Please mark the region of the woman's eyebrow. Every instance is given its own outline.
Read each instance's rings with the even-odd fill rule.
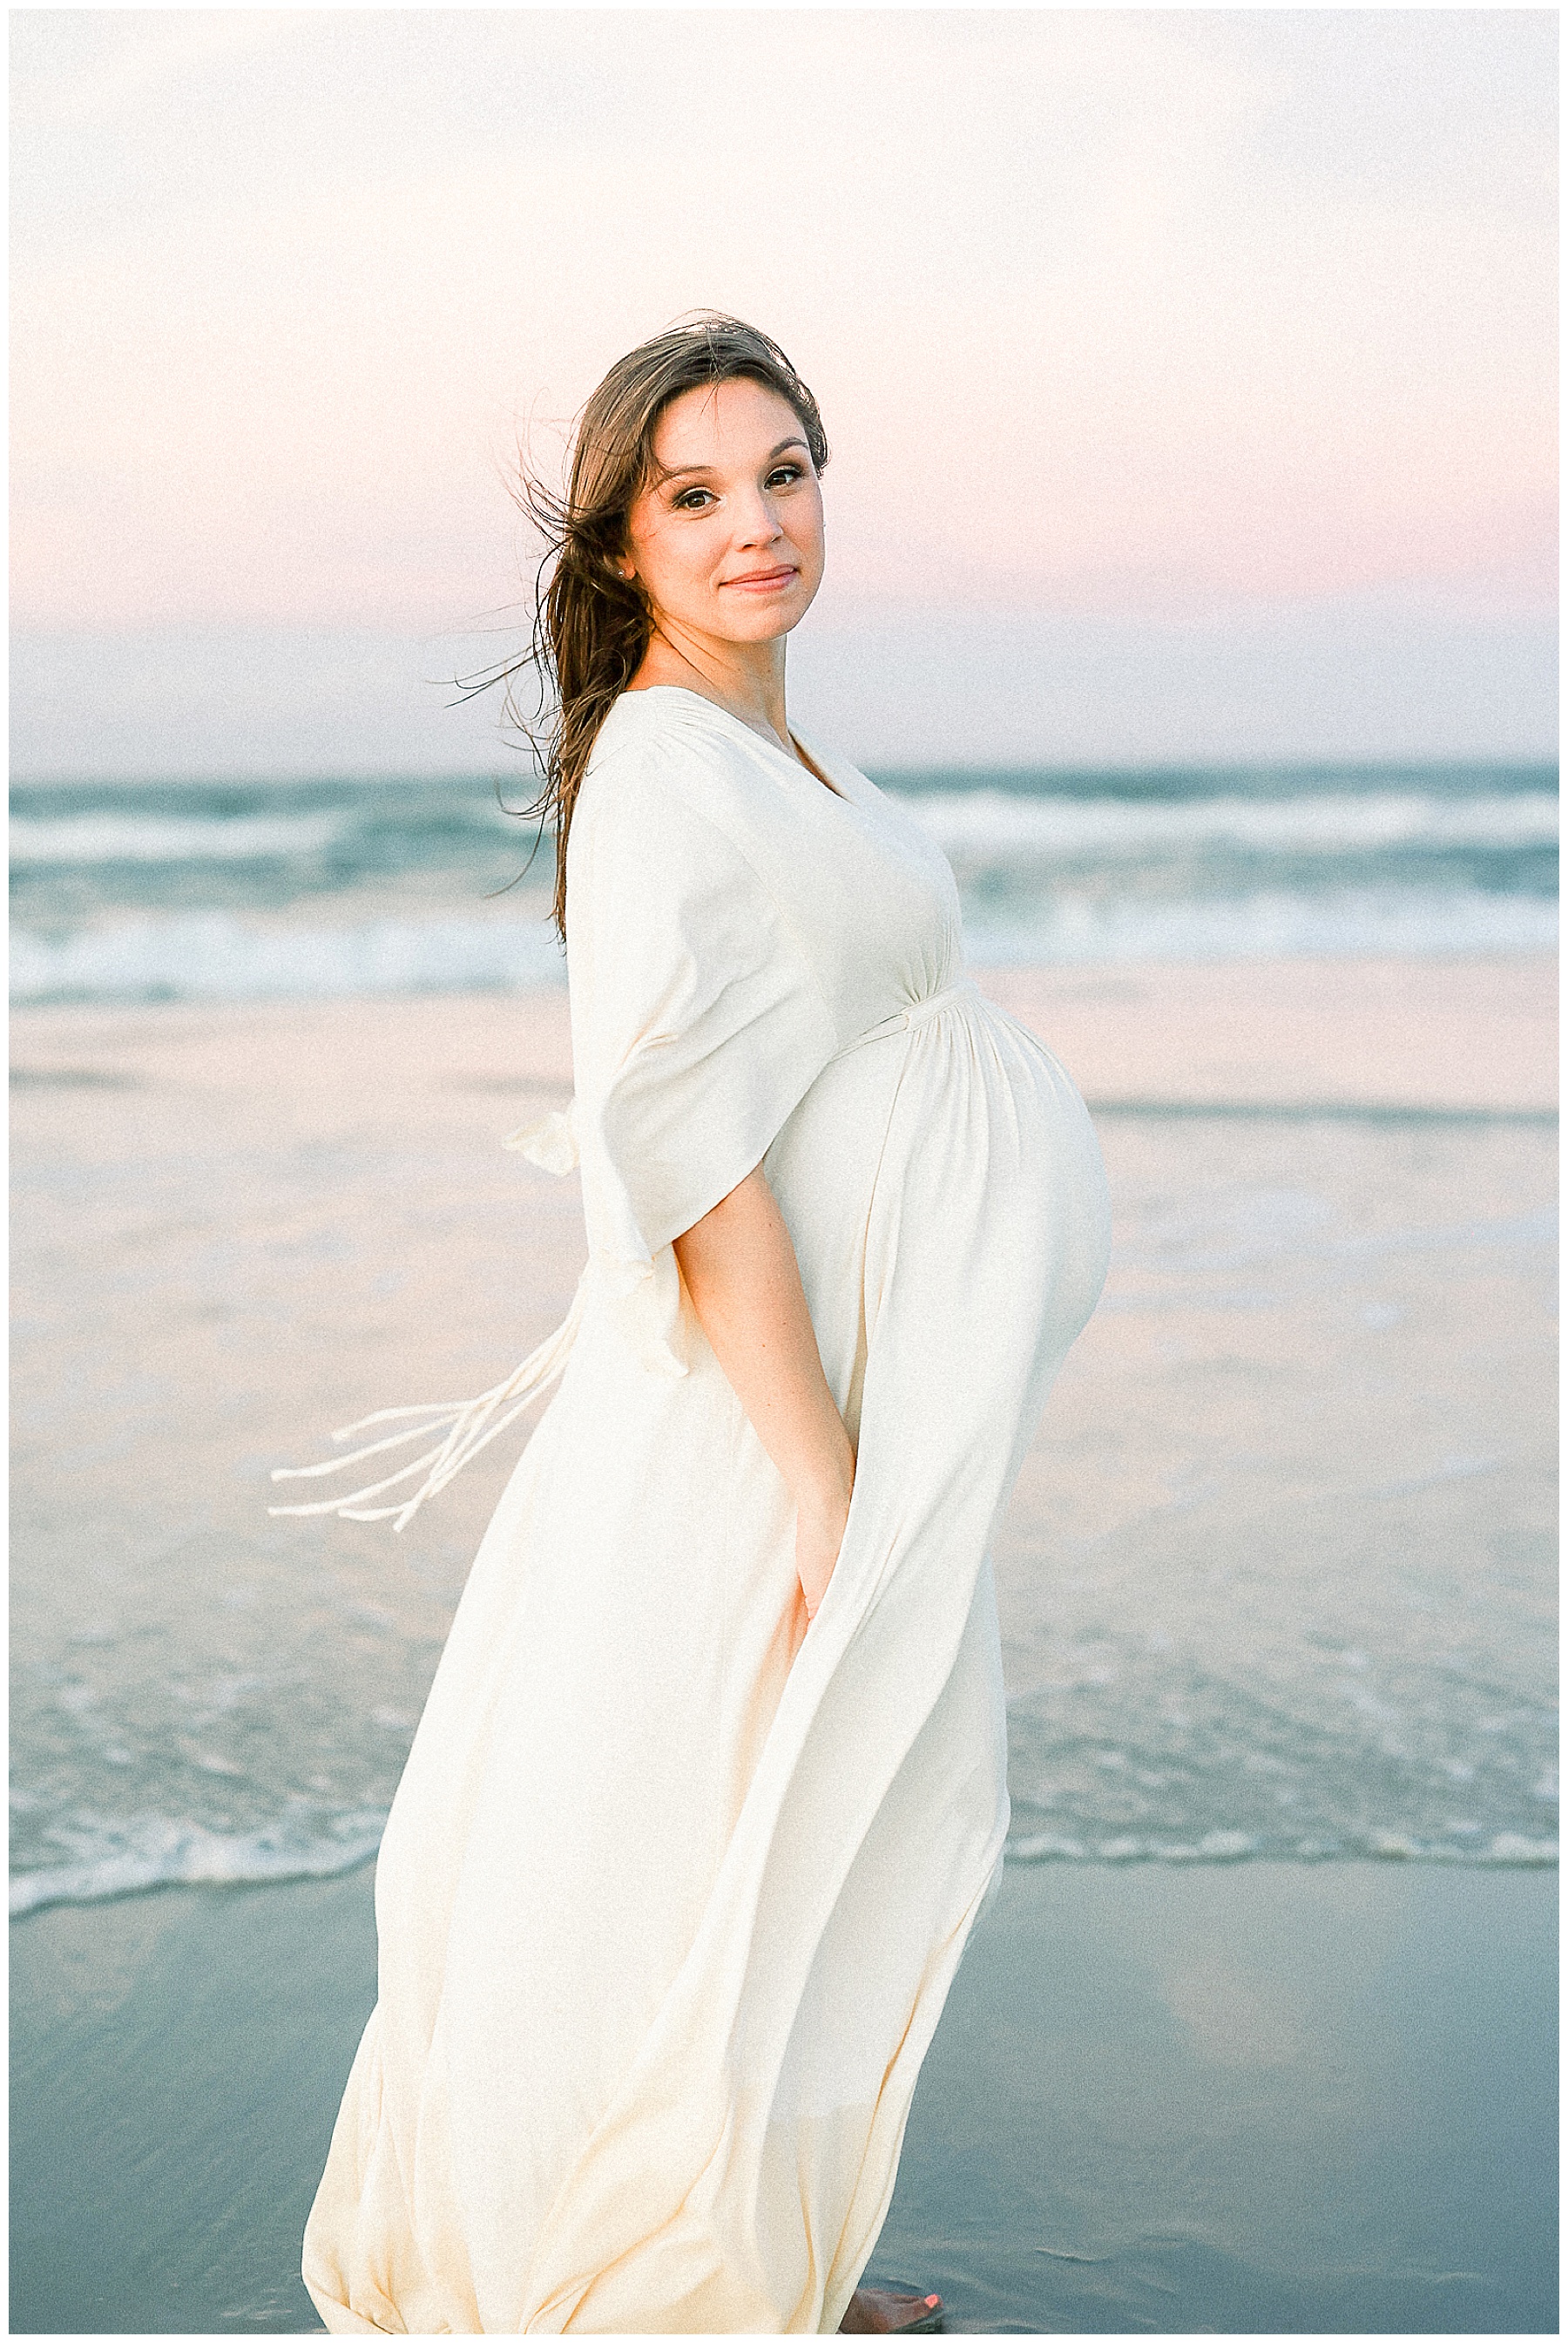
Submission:
[[[658,469],[655,477],[654,485],[661,485],[672,479],[694,475],[712,472],[716,468],[702,464],[695,464],[690,466]],[[798,436],[793,436],[779,442],[770,452],[766,460],[769,465],[789,447],[807,448],[807,443]]]

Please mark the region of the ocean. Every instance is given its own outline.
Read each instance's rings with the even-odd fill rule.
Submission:
[[[374,1851],[476,1539],[516,1448],[497,1449],[410,1529],[267,1519],[272,1464],[310,1461],[327,1427],[429,1387],[479,1390],[554,1322],[570,1292],[582,1242],[576,1193],[496,1148],[520,1091],[553,1101],[562,961],[548,925],[548,860],[483,781],[20,786],[15,790],[13,1911],[184,1882],[299,1878],[345,1870]],[[1064,1374],[1000,1542],[1016,1861],[1174,1863],[1377,1858],[1497,1865],[1553,1861],[1556,1780],[1551,1480],[1553,1137],[1541,1112],[1222,1121],[1129,1110],[1104,1121],[1117,1248],[1104,1303]],[[953,858],[975,961],[1049,969],[1131,1025],[1137,966],[1231,960],[1227,1017],[1243,1056],[1269,1041],[1248,962],[1361,955],[1411,961],[1412,1015],[1442,958],[1538,954],[1555,939],[1556,785],[1549,769],[885,776]],[[477,994],[462,1048],[428,995]],[[1464,980],[1502,1014],[1486,967]]]
[[[873,773],[933,831],[959,874],[970,959],[979,966],[1360,954],[1420,955],[1551,949],[1556,940],[1557,775],[1552,767],[1462,767]],[[12,792],[12,999],[25,1002],[255,999],[521,989],[565,978],[548,918],[550,841],[502,805],[527,802],[522,780],[506,787],[481,779],[18,784]]]

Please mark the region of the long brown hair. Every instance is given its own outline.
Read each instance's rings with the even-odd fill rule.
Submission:
[[[652,616],[639,584],[620,575],[631,505],[657,471],[652,444],[659,417],[671,401],[689,389],[749,377],[776,391],[795,411],[818,471],[828,462],[829,448],[817,401],[780,347],[759,329],[722,312],[699,311],[629,352],[610,368],[580,411],[565,498],[552,491],[523,460],[513,495],[546,544],[538,576],[531,643],[526,651],[483,679],[507,681],[507,714],[528,743],[543,778],[538,797],[521,812],[556,829],[555,922],[564,940],[567,850],[573,809],[592,747],[604,717],[641,665],[652,631]],[[532,674],[540,698],[536,713],[524,715],[515,688],[523,674]]]

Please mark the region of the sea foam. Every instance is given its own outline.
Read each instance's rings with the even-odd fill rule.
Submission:
[[[156,1815],[136,1815],[114,1824],[79,1824],[68,1834],[75,1842],[76,1860],[19,1873],[10,1882],[10,1916],[15,1918],[62,1903],[90,1904],[167,1886],[229,1886],[283,1883],[335,1876],[356,1868],[377,1853],[387,1817],[382,1809],[317,1817],[312,1828],[296,1810],[270,1826],[235,1835]],[[1476,1848],[1419,1843],[1407,1832],[1362,1829],[1334,1838],[1268,1845],[1244,1832],[1217,1828],[1189,1841],[1123,1834],[1098,1839],[1040,1832],[1008,1839],[1005,1853],[1010,1863],[1209,1865],[1266,1859],[1302,1862],[1363,1858],[1488,1866],[1551,1867],[1558,1859],[1557,1841],[1503,1832]]]
[[[59,1903],[92,1903],[166,1885],[229,1885],[280,1882],[336,1875],[366,1861],[377,1849],[387,1817],[383,1809],[327,1815],[299,1803],[266,1827],[233,1835],[156,1814],[133,1815],[112,1823],[80,1817],[51,1834],[67,1846],[75,1860],[12,1875],[9,1894],[12,1918]]]

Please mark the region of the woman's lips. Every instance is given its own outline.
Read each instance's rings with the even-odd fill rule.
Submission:
[[[753,591],[763,591],[776,589],[793,581],[799,573],[794,566],[786,566],[763,572],[750,573],[720,582],[725,587]]]

